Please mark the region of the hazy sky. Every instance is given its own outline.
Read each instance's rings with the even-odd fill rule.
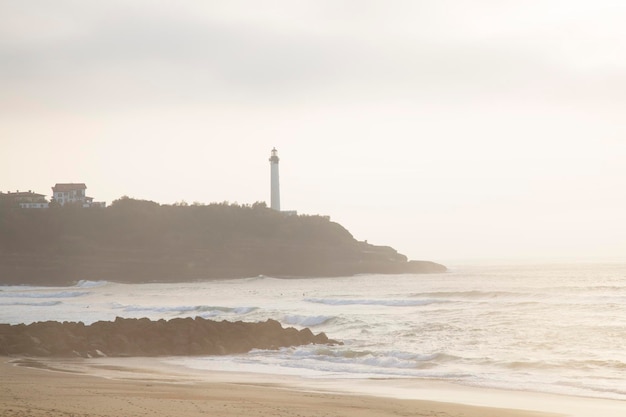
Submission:
[[[440,261],[509,258],[626,259],[626,4],[623,0],[339,1],[172,1],[0,0],[0,191],[31,190],[48,195],[56,182],[85,182],[90,196],[109,202],[123,195],[165,203],[226,201],[244,203],[269,200],[269,152],[275,145],[280,155],[282,207],[307,214],[325,214],[347,227],[357,239],[393,246],[411,258]]]

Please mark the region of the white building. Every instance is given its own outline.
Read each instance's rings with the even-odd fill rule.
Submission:
[[[270,207],[275,210],[280,211],[280,198],[279,175],[279,159],[276,148],[273,148],[271,152],[271,156],[269,159],[271,166],[271,202]]]
[[[33,208],[37,209],[44,208],[48,208],[49,204],[44,195],[32,192],[30,189],[28,192],[22,192],[18,191],[14,192],[9,192],[6,194],[0,192],[0,199],[20,208]]]
[[[83,183],[58,183],[52,188],[53,194],[53,201],[57,202],[58,204],[63,205],[70,203],[79,204],[85,207],[105,207],[106,203],[104,202],[94,202],[92,197],[86,196],[86,185]]]
[[[270,208],[277,211],[287,215],[297,215],[297,211],[293,210],[281,210],[280,195],[279,170],[279,158],[277,154],[277,149],[273,148],[269,159],[271,167],[271,193]]]

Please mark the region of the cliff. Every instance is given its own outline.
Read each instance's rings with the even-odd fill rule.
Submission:
[[[0,206],[0,284],[66,285],[82,279],[124,282],[174,282],[264,275],[281,277],[342,276],[366,273],[425,273],[446,271],[445,266],[425,261],[410,261],[391,247],[377,246],[357,241],[345,228],[323,216],[288,215],[268,209],[263,202],[248,206],[223,204],[196,205],[161,205],[154,202],[121,198],[107,208],[51,207],[46,210],[26,210]]]

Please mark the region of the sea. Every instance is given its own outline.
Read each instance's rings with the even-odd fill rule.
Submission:
[[[278,278],[262,276],[252,278],[185,283],[122,284],[113,282],[84,280],[71,287],[0,286],[0,322],[13,324],[52,320],[91,323],[118,317],[131,318],[170,319],[180,317],[200,317],[216,320],[256,322],[274,318],[287,327],[310,328],[314,333],[323,332],[343,345],[312,345],[274,350],[256,350],[244,355],[163,358],[171,363],[194,370],[228,371],[297,376],[302,378],[343,380],[408,379],[438,380],[465,386],[545,393],[626,401],[626,263],[579,263],[573,264],[510,265],[463,265],[452,267],[447,273],[418,275],[366,275],[332,278]]]

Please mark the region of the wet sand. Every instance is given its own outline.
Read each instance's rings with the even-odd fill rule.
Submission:
[[[430,381],[401,380],[389,381],[363,381],[351,384],[349,390],[341,380],[304,381],[296,377],[229,372],[211,372],[182,368],[154,358],[48,359],[0,357],[0,417],[73,417],[196,416],[351,417],[383,417],[412,416],[435,417],[544,417],[560,415],[591,417],[597,415],[622,416],[626,410],[625,402],[468,388]],[[393,398],[409,390],[418,390],[424,397],[438,401]],[[490,404],[486,407],[467,404]]]
[[[49,417],[69,416],[76,417],[163,416],[221,416],[330,417],[334,416],[357,417],[424,416],[451,417],[534,417],[550,415],[533,412],[469,406],[460,404],[414,400],[406,400],[360,395],[351,395],[293,389],[269,380],[263,383],[261,376],[252,377],[232,376],[240,382],[210,382],[181,374],[143,367],[135,369],[101,361],[91,367],[95,374],[87,373],[80,367],[73,368],[64,363],[59,366],[54,362],[0,357],[0,417],[44,416]]]

